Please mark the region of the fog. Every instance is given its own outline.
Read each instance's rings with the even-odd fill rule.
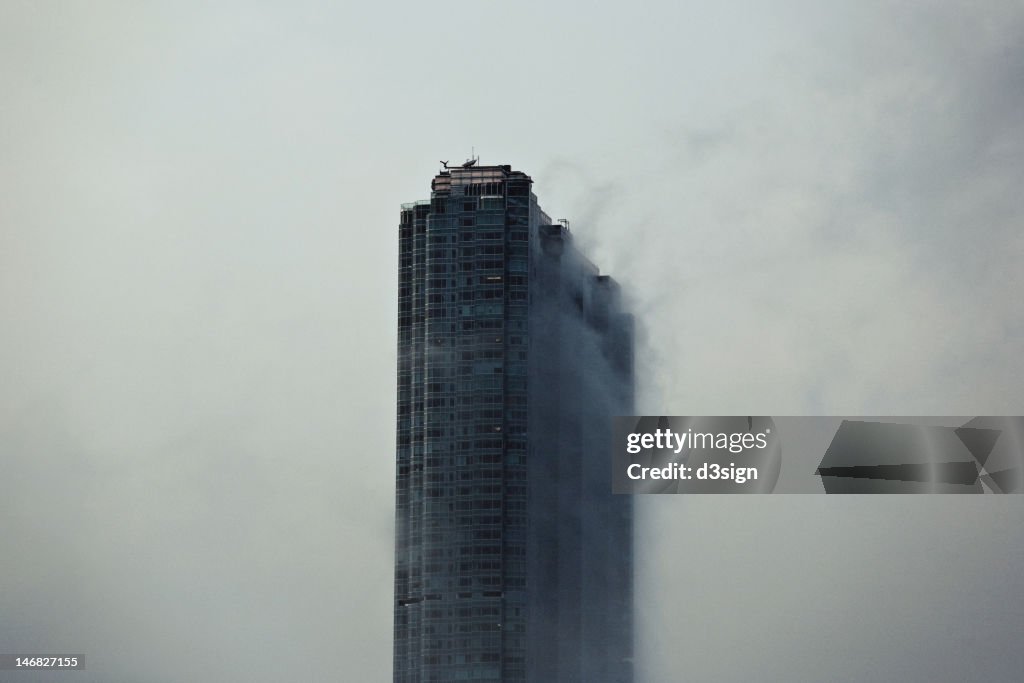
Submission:
[[[335,5],[60,3],[7,2],[0,9],[0,436],[0,652],[85,653],[80,681],[386,680],[390,677],[398,206],[427,196],[437,160],[480,154],[482,163],[507,163],[532,175],[541,204],[553,218],[569,217],[578,247],[619,282],[638,322],[638,411],[651,414],[1024,415],[1024,311],[1021,307],[1024,199],[1024,12],[1019,3],[738,3],[725,8],[654,2],[631,6],[564,4]],[[658,498],[638,504],[638,667],[642,680],[1019,680],[1024,503],[1016,496]],[[2,680],[65,680],[72,674],[4,674]]]

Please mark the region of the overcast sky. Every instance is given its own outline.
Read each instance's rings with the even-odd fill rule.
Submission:
[[[75,681],[384,681],[390,679],[397,227],[399,203],[426,198],[440,159],[508,163],[532,175],[541,204],[552,217],[567,218],[584,251],[622,283],[640,322],[640,409],[649,414],[1024,415],[1024,6],[1019,2],[971,2],[503,3],[6,2],[0,12],[0,652],[85,652],[89,670]],[[1024,662],[1018,639],[1024,619],[1024,502],[1018,497],[684,498],[642,500],[639,545],[638,661],[643,683],[670,680],[1020,681]],[[71,680],[3,674],[3,680]]]

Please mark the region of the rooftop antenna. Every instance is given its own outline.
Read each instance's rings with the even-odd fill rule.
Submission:
[[[471,147],[471,157],[464,163],[462,165],[463,168],[469,168],[475,165],[479,161],[479,157],[475,156],[475,147]]]

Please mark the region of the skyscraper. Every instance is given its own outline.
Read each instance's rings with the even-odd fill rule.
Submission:
[[[555,223],[540,209],[529,176],[506,166],[477,166],[472,162],[443,170],[433,178],[431,199],[402,205],[400,223],[394,642],[394,681],[404,683],[441,681],[632,682],[632,502],[628,496],[612,496],[608,416],[633,413],[633,325],[620,303],[619,287],[576,250],[566,222]]]

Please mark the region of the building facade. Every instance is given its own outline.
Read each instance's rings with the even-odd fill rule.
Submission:
[[[431,199],[401,206],[400,222],[394,639],[394,682],[423,683],[437,681],[632,682],[632,502],[630,496],[613,496],[607,447],[611,415],[633,413],[633,324],[622,308],[618,286],[577,251],[566,223],[555,223],[539,208],[530,177],[507,166],[444,168],[432,181]]]

